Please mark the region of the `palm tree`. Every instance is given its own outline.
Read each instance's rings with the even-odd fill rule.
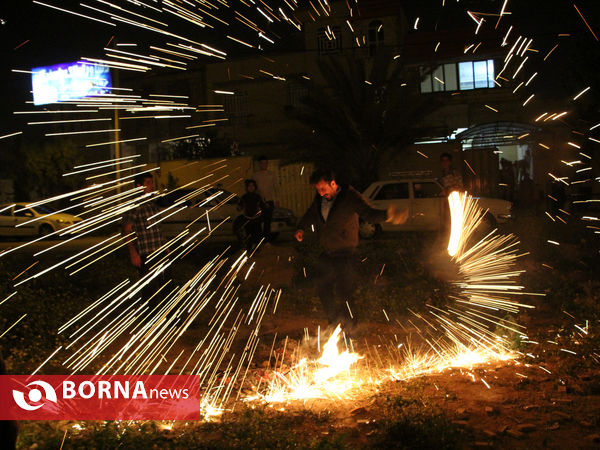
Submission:
[[[420,74],[409,72],[400,60],[395,60],[390,53],[380,50],[372,60],[358,57],[342,56],[324,57],[318,60],[319,75],[324,81],[324,85],[311,80],[298,80],[307,86],[309,94],[304,100],[302,108],[289,107],[289,115],[302,125],[292,130],[286,130],[285,141],[297,159],[311,160],[317,164],[333,168],[361,190],[377,178],[378,171],[396,157],[418,138],[428,134],[428,130],[422,125],[424,118],[439,107],[444,96],[421,96],[419,92]]]

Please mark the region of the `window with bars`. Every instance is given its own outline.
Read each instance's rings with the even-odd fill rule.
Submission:
[[[495,74],[494,67],[494,61],[491,59],[479,61],[468,61],[456,63],[449,63],[438,66],[424,77],[421,83],[421,93],[425,93],[462,90],[469,90],[483,88],[493,88],[495,84],[494,81]],[[422,77],[426,70],[423,66],[421,72]]]
[[[319,55],[323,55],[340,53],[342,48],[342,39],[341,28],[338,26],[331,26],[325,27],[319,29],[317,34],[318,46]]]
[[[368,30],[368,42],[369,54],[372,55],[376,52],[377,48],[384,46],[384,37],[383,22],[379,20],[374,20],[369,23]]]
[[[292,107],[297,108],[302,108],[305,106],[304,101],[308,96],[309,92],[308,88],[304,85],[300,83],[296,82],[292,82],[288,84],[289,103]]]
[[[224,109],[229,121],[232,125],[246,123],[249,117],[248,96],[247,92],[243,91],[235,91],[235,95],[225,95],[223,99]]]

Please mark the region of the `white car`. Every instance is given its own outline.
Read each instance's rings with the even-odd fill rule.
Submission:
[[[189,226],[191,232],[195,232],[208,225],[206,217],[207,210],[211,228],[223,223],[215,233],[221,235],[238,235],[235,222],[241,213],[238,207],[241,199],[238,195],[216,187],[213,187],[198,193],[191,189],[179,189],[158,199],[158,205],[163,209],[165,218],[161,223],[161,228],[164,234],[169,237],[175,236]],[[297,220],[292,211],[278,206],[273,212],[271,228],[273,234],[289,229],[293,229]]]
[[[65,228],[84,219],[68,213],[57,212],[46,205],[42,205],[27,207],[27,203],[17,203],[15,204],[6,204],[0,206],[0,236],[20,237],[33,236],[43,236]]]
[[[361,220],[360,231],[361,237],[370,238],[382,230],[387,231],[418,231],[437,230],[441,228],[443,217],[443,204],[448,198],[440,196],[443,186],[435,179],[431,178],[398,179],[374,182],[364,191],[363,195],[373,207],[380,209],[387,209],[391,204],[400,209],[409,209],[409,217],[404,225],[394,225],[390,223],[373,224]],[[507,222],[512,216],[512,203],[506,200],[480,197],[476,197],[480,207],[488,211],[483,218],[489,227],[495,227],[497,223]]]

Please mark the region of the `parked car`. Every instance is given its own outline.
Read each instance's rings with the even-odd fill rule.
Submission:
[[[17,203],[15,204],[7,204],[0,206],[0,235],[14,237],[37,236],[47,235],[55,231],[63,229],[84,219],[68,213],[58,212],[46,205],[42,205],[27,207],[27,203]]]
[[[409,217],[404,225],[394,225],[390,223],[372,224],[362,221],[360,227],[360,236],[367,238],[372,237],[382,230],[387,231],[418,231],[437,230],[441,228],[443,217],[443,204],[448,198],[440,196],[443,186],[434,178],[414,178],[412,179],[398,179],[374,182],[363,193],[364,197],[376,208],[383,209],[393,205],[400,209],[409,209]],[[484,217],[485,224],[489,227],[495,227],[497,223],[505,222],[512,218],[512,203],[506,200],[480,197],[476,197],[481,208],[487,211]]]
[[[220,222],[226,221],[215,232],[215,234],[237,236],[239,233],[234,224],[241,213],[238,207],[240,200],[238,195],[223,189],[214,187],[195,194],[193,189],[180,189],[161,197],[158,201],[159,206],[165,211],[166,218],[161,223],[161,227],[165,235],[171,237],[178,234],[191,223],[190,229],[193,233],[208,225],[205,212],[209,211],[209,219],[211,227],[216,227]],[[287,229],[292,229],[296,224],[297,220],[292,211],[285,208],[278,207],[274,209],[271,229],[274,235]],[[183,207],[187,206],[169,217],[168,215]],[[182,201],[178,206],[173,205]]]

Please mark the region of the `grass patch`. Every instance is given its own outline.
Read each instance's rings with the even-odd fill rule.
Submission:
[[[163,449],[180,448],[215,449],[265,449],[288,448],[325,449],[344,448],[345,441],[343,436],[319,437],[320,431],[329,424],[329,413],[316,413],[305,410],[297,412],[284,413],[261,407],[256,409],[244,408],[235,413],[227,413],[220,422],[188,423],[177,422],[172,429],[165,429],[161,422],[143,422],[130,425],[124,422],[26,422],[20,432],[18,444],[18,448],[28,448],[36,443],[38,449],[55,449],[59,447],[66,431],[65,447],[72,449],[107,449],[118,448],[122,449],[157,448]]]
[[[385,419],[378,421],[374,429],[368,433],[356,427],[333,428],[329,412],[316,412],[305,410],[281,412],[265,407],[239,409],[236,413],[226,413],[219,422],[191,423],[176,422],[172,429],[166,430],[160,422],[146,422],[129,425],[125,422],[25,422],[19,435],[18,448],[28,448],[35,444],[37,449],[54,449],[59,447],[66,432],[65,448],[78,449],[122,449],[157,448],[164,449],[187,448],[210,449],[311,449],[374,448],[433,448],[448,449],[457,448],[464,442],[461,432],[443,415],[426,408],[418,401],[399,398],[387,398],[384,402],[384,409],[378,413]]]

